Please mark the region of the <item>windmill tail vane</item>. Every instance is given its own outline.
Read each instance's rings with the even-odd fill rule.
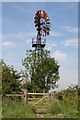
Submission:
[[[40,48],[45,47],[46,43],[46,38],[43,37],[47,37],[45,36],[50,34],[49,33],[51,26],[49,17],[45,11],[41,10],[37,11],[37,13],[35,15],[34,19],[35,27],[37,27],[37,38],[35,39],[34,37],[32,40],[32,47]],[[41,38],[42,36],[43,38]]]

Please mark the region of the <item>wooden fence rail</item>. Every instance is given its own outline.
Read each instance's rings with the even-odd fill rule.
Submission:
[[[48,93],[28,93],[28,95],[48,95]]]
[[[22,94],[6,94],[6,96],[25,96]]]

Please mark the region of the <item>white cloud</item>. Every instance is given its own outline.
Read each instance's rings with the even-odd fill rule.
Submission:
[[[48,47],[47,50],[51,50],[52,48],[53,47]]]
[[[29,43],[33,40],[30,39],[29,41],[29,39],[25,41],[28,43]]]
[[[52,43],[51,46],[56,47],[58,45],[56,43]]]
[[[71,46],[78,47],[78,38],[73,38],[75,39],[70,39],[65,41],[64,45],[67,46]]]
[[[16,45],[12,42],[11,42],[5,41],[7,42],[3,42],[3,45],[6,46],[14,46]]]
[[[64,36],[64,34],[54,31],[51,31],[50,34],[52,36],[61,37],[59,36]]]
[[[51,50],[52,48],[57,46],[57,44],[55,43],[49,43],[47,49],[47,50]]]
[[[62,28],[68,31],[68,32],[77,33],[78,33],[78,28],[77,27],[75,28],[68,26],[64,26],[60,27]]]
[[[16,39],[22,39],[22,40],[27,38],[30,37],[36,36],[36,33],[30,32],[18,32],[20,33],[12,34],[4,34],[2,35],[3,39],[13,39],[11,38]]]
[[[63,60],[69,55],[66,53],[61,52],[63,51],[55,51],[53,55],[52,55],[55,59],[59,60]]]

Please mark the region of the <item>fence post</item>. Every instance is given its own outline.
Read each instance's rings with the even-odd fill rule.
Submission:
[[[43,90],[43,93],[45,93],[45,90]],[[44,96],[44,95],[43,94],[43,96]]]
[[[28,98],[27,93],[27,89],[24,89],[24,105],[28,104],[27,103]]]
[[[53,106],[54,102],[54,91],[52,91],[51,94],[51,108]]]

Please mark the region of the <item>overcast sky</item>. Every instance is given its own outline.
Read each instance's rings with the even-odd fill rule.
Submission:
[[[78,3],[76,2],[39,2],[3,2],[2,5],[2,32],[3,36],[2,43],[2,57],[7,64],[10,65],[14,65],[15,69],[24,69],[22,66],[22,58],[23,60],[26,56],[26,50],[31,49],[32,49],[32,44],[31,42],[33,37],[37,38],[36,37],[36,31],[34,23],[34,17],[37,11],[41,9],[42,10],[46,11],[51,21],[51,31],[49,36],[47,36],[47,43],[45,49],[46,49],[50,50],[51,54],[51,57],[55,57],[55,58],[59,63],[60,67],[59,72],[60,70],[60,79],[58,83],[60,86],[55,90],[59,90],[67,88],[69,85],[74,84],[78,84]]]

